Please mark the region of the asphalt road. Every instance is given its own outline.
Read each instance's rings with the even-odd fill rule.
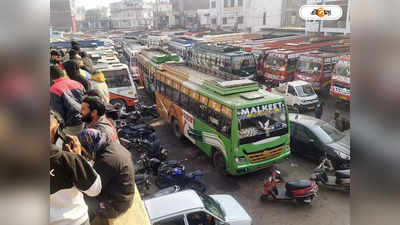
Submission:
[[[168,150],[170,159],[189,159],[185,163],[188,172],[195,169],[201,168],[205,173],[201,180],[207,187],[207,194],[229,194],[239,201],[253,219],[253,225],[262,225],[264,224],[273,225],[345,225],[350,224],[350,194],[326,189],[320,187],[317,197],[310,206],[301,205],[295,202],[274,201],[262,202],[259,200],[267,170],[262,170],[255,173],[242,176],[222,176],[217,173],[212,166],[209,158],[203,154],[201,150],[197,148],[187,140],[179,141],[174,137],[171,127],[162,120],[152,123],[162,143]],[[283,176],[286,180],[301,179],[305,179],[309,178],[312,170],[316,165],[295,155],[291,155],[288,160],[286,160],[277,165]],[[324,111],[322,119],[329,121],[333,119],[333,113],[337,110],[342,111],[344,116],[349,117],[349,107],[342,104],[337,104],[333,98],[326,94],[322,94],[321,98],[325,103]],[[138,89],[141,100],[148,104],[149,102],[140,86]],[[154,184],[147,193],[154,193],[157,189]]]

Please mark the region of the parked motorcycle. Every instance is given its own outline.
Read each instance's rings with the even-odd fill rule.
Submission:
[[[146,193],[146,191],[150,189],[151,184],[150,180],[150,176],[148,174],[144,173],[145,174],[135,174],[135,183],[139,191],[142,196]]]
[[[125,147],[135,155],[140,155],[145,153],[149,155],[150,158],[156,158],[160,160],[160,161],[164,161],[167,160],[168,152],[168,150],[164,148],[161,144],[159,139],[157,138],[155,134],[152,134],[147,137],[139,137],[135,138],[129,137],[120,137],[120,141],[123,146]]]
[[[311,180],[314,180],[319,185],[338,190],[342,190],[345,191],[350,192],[350,185],[351,181],[350,176],[350,169],[346,170],[335,170],[333,166],[331,161],[325,156],[322,160],[320,164],[314,169],[312,174],[311,176]],[[335,176],[331,176],[327,175],[327,171],[331,171],[332,172],[334,171]]]
[[[143,105],[139,103],[138,102],[135,106],[135,110],[139,112],[140,112],[141,116],[144,117],[151,117],[155,118],[159,117],[159,115],[157,111],[157,109],[155,104],[148,106],[150,105]]]
[[[318,186],[315,181],[309,180],[300,180],[285,182],[285,180],[281,177],[280,172],[276,169],[272,169],[271,175],[268,178],[264,185],[264,190],[260,198],[262,201],[269,200],[294,200],[304,204],[311,204],[314,197],[316,197],[318,190]],[[285,183],[285,189],[280,190],[275,186],[279,183]]]
[[[178,161],[175,162],[169,162],[161,165],[158,171],[158,176],[155,181],[156,186],[161,189],[169,186],[176,185],[183,189],[193,189],[202,192],[206,192],[206,186],[202,183],[197,180],[203,175],[203,171],[199,169],[187,174],[185,172],[185,167]]]

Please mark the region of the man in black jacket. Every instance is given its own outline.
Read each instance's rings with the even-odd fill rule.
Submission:
[[[94,154],[95,161],[94,168],[100,175],[102,183],[102,190],[99,196],[95,198],[87,198],[86,201],[89,206],[89,213],[91,217],[96,216],[103,218],[116,218],[128,210],[132,205],[134,194],[134,171],[131,153],[118,143],[114,142],[108,143],[105,134],[99,130],[91,129],[85,129],[79,134],[78,138],[80,143],[89,154]]]
[[[51,65],[50,68],[50,76],[53,80],[53,84],[50,88],[50,108],[59,115],[62,119],[64,123],[64,132],[68,134],[76,136],[82,130],[83,126],[80,116],[80,111],[81,105],[85,90],[83,86],[78,82],[65,77],[63,71],[57,65]]]

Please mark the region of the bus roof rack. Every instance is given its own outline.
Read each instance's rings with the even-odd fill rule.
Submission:
[[[243,86],[248,85],[256,84],[256,82],[248,79],[243,79],[239,80],[235,80],[225,81],[217,82],[217,85],[223,88],[230,88]]]
[[[207,81],[204,83],[204,87],[217,93],[221,95],[228,95],[245,92],[254,91],[258,91],[259,87],[257,82],[246,79],[242,79],[244,80],[235,80],[218,82],[214,81]]]

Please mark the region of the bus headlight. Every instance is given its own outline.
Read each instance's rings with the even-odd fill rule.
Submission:
[[[235,159],[236,163],[244,163],[246,160],[246,158],[244,157],[236,157]]]

